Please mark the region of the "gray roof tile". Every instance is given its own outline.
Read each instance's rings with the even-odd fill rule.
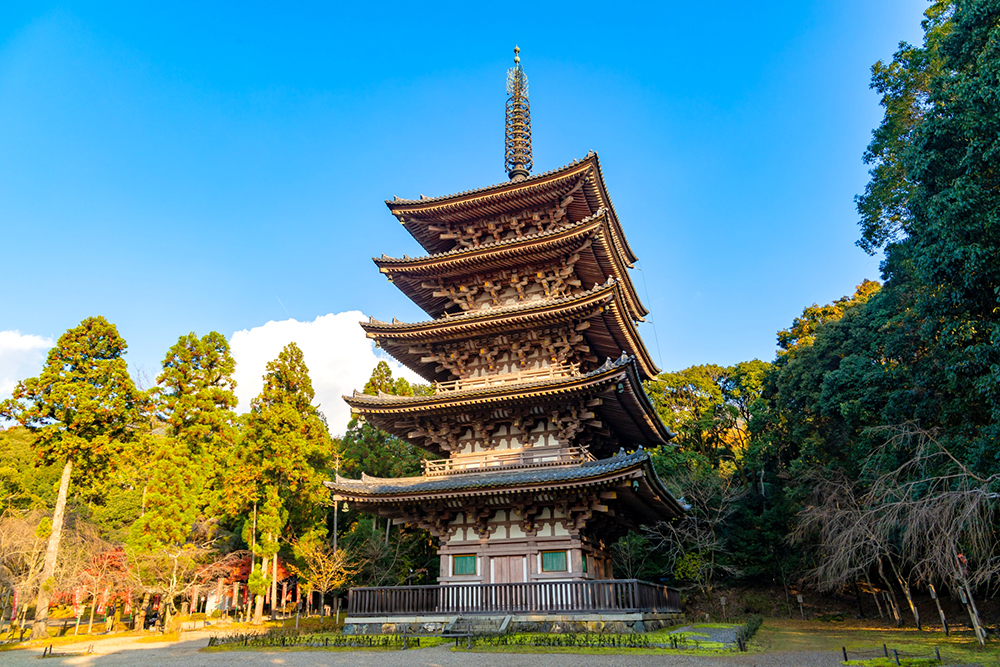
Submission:
[[[584,480],[636,466],[650,459],[648,453],[641,448],[630,454],[620,453],[610,458],[587,462],[574,466],[487,473],[469,473],[436,477],[417,477],[388,479],[368,477],[362,480],[352,480],[338,477],[336,481],[324,483],[332,490],[346,493],[373,496],[385,496],[403,494],[443,492],[473,489],[501,488]]]

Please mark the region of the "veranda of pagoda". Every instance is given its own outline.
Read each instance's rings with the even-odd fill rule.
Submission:
[[[628,529],[681,516],[684,510],[657,478],[645,449],[666,444],[670,437],[643,390],[642,381],[658,373],[635,328],[647,313],[626,273],[635,261],[605,188],[596,153],[558,170],[448,197],[387,201],[390,211],[429,253],[426,257],[375,258],[379,270],[432,318],[418,323],[369,321],[361,324],[370,340],[434,385],[433,395],[408,397],[356,394],[345,398],[355,415],[442,458],[427,462],[422,477],[391,479],[338,477],[328,484],[336,500],[355,509],[428,530],[439,542],[440,574],[438,586],[351,589],[347,621],[366,627],[461,614],[510,614],[541,617],[588,614],[605,619],[663,617],[680,611],[679,595],[659,585],[613,579],[610,545]]]

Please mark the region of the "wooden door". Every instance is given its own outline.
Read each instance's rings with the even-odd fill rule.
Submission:
[[[503,556],[493,558],[493,583],[518,583],[524,581],[523,564],[523,556]]]

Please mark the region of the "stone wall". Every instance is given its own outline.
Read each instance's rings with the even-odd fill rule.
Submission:
[[[626,634],[651,632],[685,622],[683,613],[650,615],[640,618],[621,620],[575,620],[570,616],[561,616],[537,620],[530,618],[514,618],[509,626],[510,632],[521,633],[591,633]],[[347,623],[342,631],[346,634],[437,634],[441,633],[452,619],[446,618],[416,622],[395,622]],[[463,617],[463,621],[472,622],[474,632],[496,632],[504,617]]]

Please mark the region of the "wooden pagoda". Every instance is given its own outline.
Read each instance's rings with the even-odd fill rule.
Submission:
[[[508,101],[508,183],[443,197],[386,201],[391,212],[429,254],[416,258],[375,258],[379,270],[430,317],[421,323],[369,321],[361,325],[376,344],[434,386],[432,396],[355,395],[346,397],[353,414],[442,458],[427,461],[422,477],[337,479],[327,483],[335,497],[355,509],[426,529],[439,541],[440,588],[459,585],[508,586],[507,602],[494,610],[480,594],[472,612],[540,611],[525,587],[576,581],[614,583],[609,545],[630,528],[680,516],[684,510],[658,480],[645,449],[665,445],[670,437],[641,386],[658,372],[635,327],[647,314],[626,271],[636,262],[607,193],[596,153],[560,169],[530,177],[530,143],[511,141],[511,105]],[[352,589],[348,615],[356,617],[446,611],[440,589],[422,603],[399,590]],[[547,609],[564,612],[640,606],[640,598],[662,611],[679,607],[676,597],[654,587],[633,591],[628,601],[619,593],[590,593]]]

